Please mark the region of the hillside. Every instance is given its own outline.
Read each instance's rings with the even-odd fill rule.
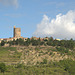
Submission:
[[[48,46],[39,46],[41,47],[37,46],[30,46],[26,47],[28,46],[24,46],[22,47],[5,47],[7,48],[3,47],[0,47],[0,62],[3,62],[7,64],[7,65],[11,65],[9,64],[13,65],[11,64],[23,63],[26,65],[35,65],[39,63],[40,63],[44,62],[42,61],[46,59],[47,63],[50,63],[52,61],[57,61],[65,59],[69,59],[67,58],[75,60],[75,51],[70,50],[69,49],[67,53],[66,51],[66,53],[62,51],[65,51],[60,49],[60,52],[57,48],[56,50],[56,47]]]
[[[15,47],[0,47],[0,63],[4,63],[6,65],[6,69],[7,68],[5,73],[1,73],[0,71],[0,75],[5,75],[3,74],[8,75],[65,75],[63,74],[68,75],[70,74],[73,75],[75,74],[74,70],[75,64],[75,50],[73,49],[74,50],[63,48],[65,47],[47,46],[17,46]],[[1,70],[1,65],[0,68]]]

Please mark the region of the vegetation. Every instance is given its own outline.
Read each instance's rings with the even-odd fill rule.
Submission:
[[[6,70],[6,65],[4,63],[0,63],[0,71],[4,73]]]
[[[22,39],[21,38],[19,39],[7,42],[6,41],[2,41],[0,45],[0,75],[75,75],[75,41],[73,39],[67,40],[63,40],[59,41],[50,37],[51,38],[41,40],[40,38],[36,40],[33,38],[31,39],[29,38],[25,41]],[[4,46],[6,43],[9,44],[9,47],[6,47]],[[17,46],[15,47],[12,46]]]
[[[18,64],[14,66],[9,66],[9,65],[5,67],[5,65],[3,65],[3,69],[2,72],[4,72],[4,75],[39,75],[40,74],[40,75],[75,75],[75,61],[67,59],[67,60],[62,60],[58,62],[50,62],[49,64],[46,64],[46,63],[41,63],[41,65],[40,64],[39,65],[33,65],[33,66],[30,66],[28,65],[28,66],[26,66],[24,64]],[[3,75],[3,73],[0,73],[0,75]],[[0,70],[2,65],[0,65]],[[2,63],[1,64],[2,64]],[[7,69],[7,70],[6,69]]]
[[[2,47],[3,45],[4,47],[5,43],[2,39],[1,44]]]
[[[17,51],[16,48],[17,47],[0,47],[0,62],[4,62],[8,65],[13,63],[14,62],[19,62],[20,58],[22,54],[22,53]]]
[[[30,45],[35,46],[39,46],[43,45],[47,46],[45,45],[52,46],[59,46],[71,49],[74,49],[75,45],[75,41],[73,39],[67,40],[60,40],[60,41],[52,38],[51,36],[50,39],[49,37],[47,41],[47,39],[43,39],[41,42],[40,38],[37,40],[36,41],[33,37],[32,39],[29,38],[25,41],[22,39],[21,38],[19,39],[7,42],[3,41],[1,42],[1,46],[4,46],[6,42],[7,43],[11,46],[12,45],[28,46]]]

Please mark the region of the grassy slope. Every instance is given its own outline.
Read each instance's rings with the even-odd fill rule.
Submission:
[[[26,66],[18,68],[9,67],[7,71],[7,72],[4,73],[4,75],[68,75],[70,74],[66,71],[63,70],[65,69],[58,67],[54,67],[56,66],[52,67],[45,65],[40,65],[38,66]],[[3,73],[0,73],[0,75],[3,75]]]
[[[10,64],[14,63],[15,62],[19,62],[20,61],[20,57],[22,53],[17,52],[16,48],[14,47],[5,47],[7,48],[3,47],[0,47],[0,62],[4,62],[9,65]]]
[[[51,66],[47,65],[41,65],[42,62],[42,64],[44,63],[49,64],[53,61],[57,61],[65,59],[70,58],[74,60],[75,60],[75,55],[74,57],[75,53],[74,51],[69,51],[70,54],[66,53],[62,53],[61,51],[57,51],[55,47],[48,47],[50,46],[46,47],[45,46],[43,47],[16,47],[18,48],[13,47],[9,47],[3,48],[5,47],[0,47],[0,62],[3,62],[7,64],[7,65],[11,65],[19,63],[23,63],[27,66],[22,67],[22,65],[20,68],[16,68],[13,66],[8,66],[7,71],[6,73],[5,71],[4,75],[68,75],[70,74],[62,68],[61,67],[52,65],[53,66],[49,65]],[[2,75],[4,74],[2,73],[0,73],[0,75]],[[43,60],[46,59],[45,61]],[[36,65],[38,66],[35,66]]]

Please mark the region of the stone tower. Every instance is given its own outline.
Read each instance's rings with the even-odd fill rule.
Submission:
[[[14,37],[19,38],[21,37],[21,29],[20,28],[16,28],[14,25]]]

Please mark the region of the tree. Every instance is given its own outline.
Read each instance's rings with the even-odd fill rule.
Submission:
[[[36,40],[35,39],[32,43],[33,46],[37,46],[38,45],[38,41]]]
[[[6,42],[9,43],[9,47],[10,46],[14,43],[11,41]]]
[[[66,41],[65,40],[65,45],[64,45],[66,48],[73,49],[75,45],[75,43],[73,39],[71,39]]]
[[[6,70],[6,65],[4,63],[0,63],[0,69],[2,73],[3,71],[3,74]]]
[[[1,41],[1,46],[4,46],[5,44],[4,40]]]
[[[12,44],[13,45],[15,45],[15,39],[13,39]]]
[[[39,39],[37,40],[38,42],[39,47],[41,42],[40,38],[39,36]]]
[[[49,41],[53,41],[53,37],[51,37],[50,36]]]
[[[18,40],[18,44],[21,45],[25,44],[24,43],[24,40],[20,38]]]
[[[40,45],[44,45],[44,41],[42,41],[41,40]]]
[[[31,42],[29,37],[24,43],[25,46],[29,46]]]

